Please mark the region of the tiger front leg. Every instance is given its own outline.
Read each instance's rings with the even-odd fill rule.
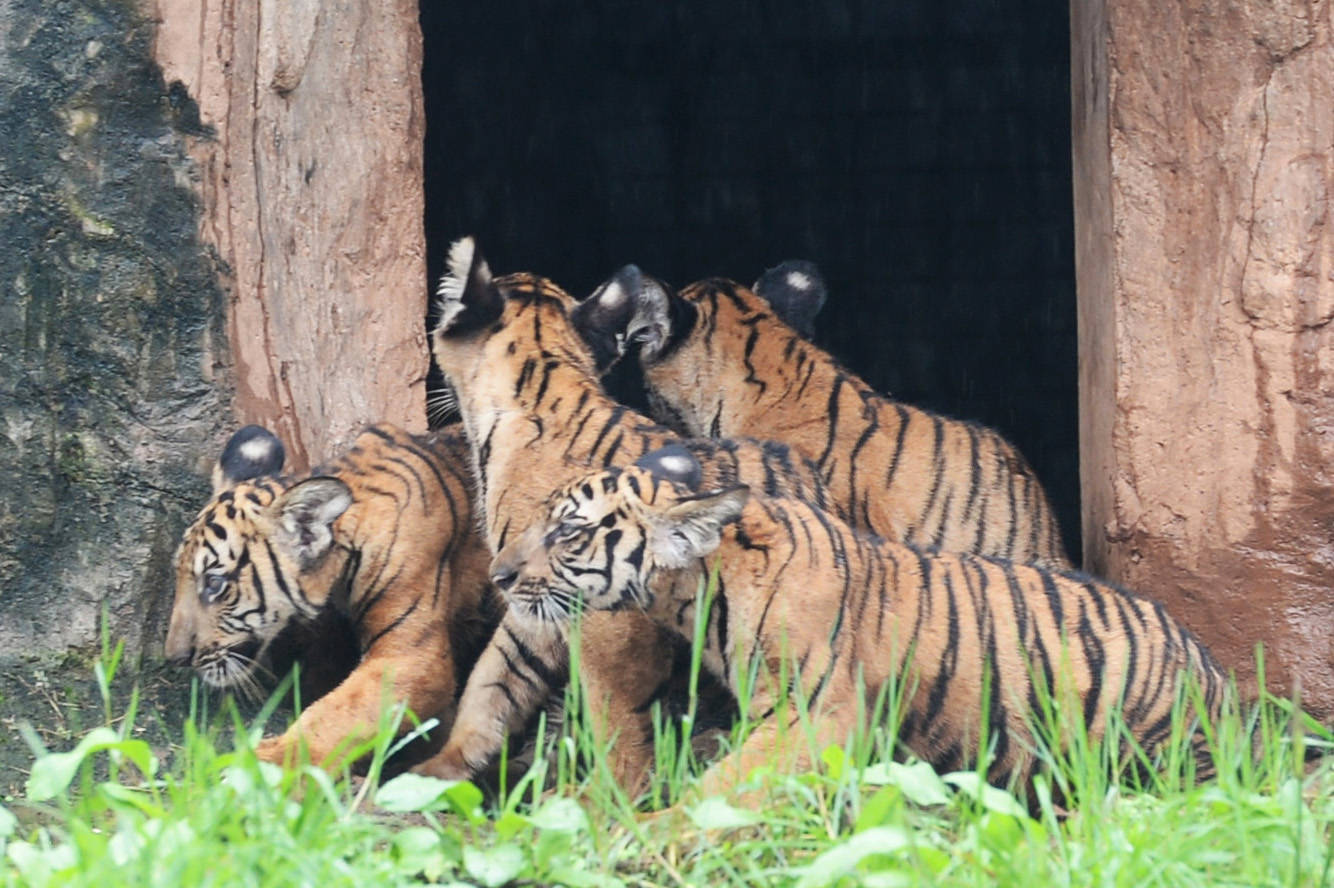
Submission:
[[[337,687],[304,709],[296,721],[281,735],[264,738],[256,746],[256,755],[262,760],[281,764],[294,762],[298,749],[304,748],[310,761],[330,770],[346,764],[348,755],[357,747],[372,739],[380,728],[382,714],[395,704],[402,703],[418,718],[439,717],[445,729],[451,720],[456,681],[448,651],[441,645],[428,645],[414,651],[368,657]],[[399,724],[400,733],[413,728],[412,720],[405,717]]]
[[[847,742],[855,726],[853,721],[834,712],[802,714],[796,706],[788,705],[768,717],[752,731],[739,749],[711,766],[700,778],[692,793],[699,799],[733,794],[735,802],[758,810],[766,801],[766,793],[758,786],[734,795],[734,790],[745,783],[750,774],[760,767],[772,768],[777,774],[794,774],[808,771],[827,745]]]
[[[553,629],[518,622],[510,612],[502,621],[473,669],[458,705],[458,717],[444,746],[436,755],[412,768],[416,773],[447,780],[472,779],[498,757],[509,735],[522,731],[531,716],[554,692],[563,688],[568,672],[567,650],[564,637]]]
[[[580,645],[580,679],[592,731],[600,749],[605,749],[608,766],[613,777],[632,799],[647,790],[651,766],[654,760],[654,740],[651,708],[667,684],[673,668],[674,647],[653,621],[644,614],[635,612],[592,612],[584,619],[578,641]]]

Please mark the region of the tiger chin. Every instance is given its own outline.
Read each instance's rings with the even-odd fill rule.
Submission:
[[[350,749],[375,735],[385,703],[403,703],[418,719],[438,718],[437,743],[452,724],[458,690],[504,608],[486,582],[487,550],[475,531],[466,473],[467,445],[455,429],[417,436],[386,424],[368,427],[341,456],[305,477],[283,477],[284,446],[260,426],[243,427],[226,445],[213,472],[214,495],[185,532],[175,558],[176,589],[165,650],[169,662],[191,666],[207,685],[259,698],[278,649],[295,636],[302,662],[334,663],[323,683],[327,691],[309,704],[284,734],[262,738],[255,751],[263,761],[285,762],[303,745],[313,763],[337,766]]]
[[[1070,567],[1051,506],[1038,478],[1019,451],[996,431],[976,423],[948,418],[880,395],[808,339],[826,295],[823,280],[813,263],[790,261],[767,271],[751,289],[725,279],[707,279],[677,291],[628,265],[580,304],[573,314],[575,325],[591,346],[602,369],[637,351],[653,415],[687,434],[720,437],[760,437],[783,442],[818,465],[833,500],[851,511],[853,523],[882,537],[920,546],[1000,557],[1064,570]]]
[[[566,620],[574,610],[644,609],[657,624],[688,639],[695,630],[695,601],[712,570],[718,571],[702,656],[703,665],[740,695],[742,682],[750,683],[749,714],[757,729],[731,757],[713,765],[699,786],[705,796],[735,788],[758,765],[808,769],[811,751],[850,739],[892,681],[902,690],[898,744],[943,771],[972,767],[983,728],[992,746],[987,778],[997,785],[1026,785],[1035,765],[1032,721],[1043,685],[1052,691],[1094,742],[1103,736],[1111,709],[1118,706],[1129,730],[1151,758],[1171,736],[1171,711],[1188,678],[1197,682],[1204,716],[1217,716],[1225,691],[1225,676],[1203,645],[1154,603],[1085,576],[964,554],[930,553],[856,533],[840,521],[799,501],[753,496],[744,485],[700,492],[697,466],[687,451],[670,447],[648,454],[631,467],[590,474],[553,494],[547,514],[494,557],[490,574],[515,615],[534,622]],[[1200,775],[1212,769],[1203,735],[1198,730],[1190,739]],[[787,676],[788,688],[779,690],[775,676]],[[810,737],[801,722],[809,715]]]

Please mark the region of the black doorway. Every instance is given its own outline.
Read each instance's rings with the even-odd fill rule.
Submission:
[[[676,285],[716,274],[747,282],[785,258],[814,259],[826,274],[831,298],[817,325],[817,339],[873,385],[905,401],[996,426],[1027,454],[1055,501],[1069,552],[1079,559],[1076,336],[1070,156],[1068,3],[1064,0],[1027,3],[854,0],[800,3],[640,0],[587,4],[499,0],[477,5],[421,0],[426,110],[426,231],[431,279],[438,277],[450,239],[474,232],[497,272],[525,270],[546,274],[580,297],[627,261]]]

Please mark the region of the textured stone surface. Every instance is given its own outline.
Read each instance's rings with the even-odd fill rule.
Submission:
[[[300,468],[340,449],[366,422],[385,420],[417,432],[425,429],[424,386],[428,357],[423,324],[426,306],[421,157],[420,37],[416,3],[409,0],[221,0],[157,0],[159,27],[154,52],[167,80],[198,103],[201,122],[215,133],[190,145],[201,172],[204,239],[215,247],[230,273],[224,283],[230,295],[229,330],[235,353],[237,419],[264,424],[287,442],[290,467]]]
[[[1334,243],[1329,190],[1334,178],[1334,51],[1330,2],[1161,4],[1150,0],[1095,0],[1072,4],[1077,242],[1080,314],[1084,536],[1087,565],[1163,601],[1209,643],[1221,660],[1249,677],[1252,647],[1264,642],[1272,688],[1285,694],[1300,684],[1305,703],[1327,720],[1334,716],[1334,354]]]
[[[100,614],[105,607],[113,637],[126,639],[130,652],[159,643],[164,609],[170,605],[169,564],[179,533],[207,490],[202,453],[212,453],[229,423],[227,382],[216,371],[222,343],[223,302],[209,254],[197,241],[197,213],[181,131],[193,128],[189,104],[170,94],[148,56],[152,28],[123,3],[88,0],[3,0],[0,4],[0,386],[0,658],[63,650],[95,641]]]
[[[96,640],[99,614],[106,607],[113,637],[126,639],[132,652],[160,650],[170,592],[170,561],[181,530],[207,494],[207,471],[227,433],[242,421],[261,421],[284,436],[295,469],[335,451],[365,422],[386,419],[421,430],[425,368],[419,29],[411,2],[130,3],[111,0],[0,0],[0,427],[0,658],[85,647]]]

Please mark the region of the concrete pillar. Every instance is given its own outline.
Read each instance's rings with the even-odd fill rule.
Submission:
[[[1334,489],[1334,227],[1329,194],[1334,181],[1334,3],[1207,1],[1187,4],[1137,0],[1072,0],[1072,106],[1079,325],[1084,556],[1086,568],[1163,602],[1245,680],[1253,677],[1252,648],[1263,642],[1272,691],[1287,694],[1299,687],[1305,705],[1326,721],[1334,717]]]

